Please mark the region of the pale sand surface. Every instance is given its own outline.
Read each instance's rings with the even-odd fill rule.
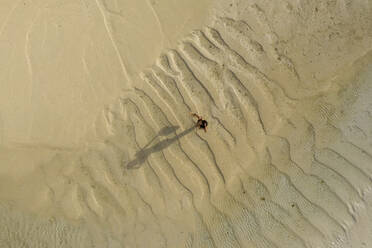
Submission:
[[[93,122],[102,108],[120,96],[121,90],[129,87],[130,83],[140,71],[149,66],[161,52],[174,46],[178,40],[192,30],[201,26],[206,18],[210,0],[192,0],[179,4],[174,0],[138,0],[104,1],[100,0],[84,1],[69,0],[59,1],[26,1],[2,0],[0,7],[0,48],[2,53],[0,78],[2,89],[0,93],[1,113],[0,117],[2,130],[0,142],[5,143],[13,142],[63,146],[69,148],[79,146],[87,132],[94,126]]]
[[[372,247],[372,2],[367,0],[343,1],[227,1],[124,0],[66,1],[18,1],[2,0],[0,7],[0,247],[294,247]],[[199,113],[209,121],[208,132],[194,131],[190,111]]]

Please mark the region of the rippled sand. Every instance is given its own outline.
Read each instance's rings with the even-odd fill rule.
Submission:
[[[180,3],[173,1],[40,1],[7,1],[0,5],[0,63],[0,247],[256,247],[261,248],[372,247],[372,2],[367,0],[355,1],[187,1]],[[209,121],[208,132],[196,130],[190,112],[197,112]]]

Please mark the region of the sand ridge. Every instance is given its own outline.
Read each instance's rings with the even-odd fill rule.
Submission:
[[[82,148],[65,151],[55,151],[36,171],[42,173],[47,190],[43,192],[45,207],[49,214],[84,223],[90,234],[90,241],[82,240],[80,246],[89,246],[90,242],[108,247],[296,247],[368,247],[370,231],[360,232],[360,225],[368,227],[372,222],[364,216],[370,211],[372,161],[370,115],[372,103],[370,99],[371,32],[370,8],[356,8],[370,3],[358,1],[347,7],[340,2],[322,1],[316,6],[301,1],[296,4],[284,1],[279,3],[220,1],[209,24],[184,36],[175,47],[162,53],[152,66],[142,71],[132,83],[132,87],[124,92],[102,111],[90,132],[89,141]],[[196,131],[189,112],[198,112],[210,122],[207,133]],[[330,26],[327,30],[319,22]],[[282,27],[276,18],[283,22]]]

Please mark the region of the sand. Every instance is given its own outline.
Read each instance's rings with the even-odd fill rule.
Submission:
[[[372,247],[372,2],[367,0],[343,1],[278,1],[230,0],[176,1],[171,0],[17,1],[4,0],[0,4],[0,218],[0,247],[279,247],[288,248],[309,247]],[[208,132],[196,130],[190,112],[197,112],[209,121]]]

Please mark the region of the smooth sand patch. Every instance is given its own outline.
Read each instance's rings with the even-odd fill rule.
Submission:
[[[39,143],[60,146],[74,147],[83,142],[88,131],[94,127],[94,121],[103,108],[119,96],[122,90],[128,88],[133,78],[146,67],[151,65],[161,52],[176,45],[177,40],[193,29],[201,27],[207,15],[209,1],[189,1],[180,4],[175,1],[152,1],[148,0],[132,1],[95,1],[30,1],[3,1],[1,5],[2,19],[0,27],[0,48],[2,52],[1,71],[0,115],[1,139],[5,145],[12,142],[23,143]]]

